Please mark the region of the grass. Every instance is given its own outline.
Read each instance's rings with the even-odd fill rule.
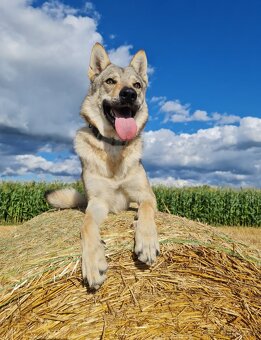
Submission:
[[[261,229],[259,228],[249,227],[247,228],[243,227],[223,226],[222,227],[218,227],[217,230],[222,232],[226,234],[235,240],[239,242],[243,242],[249,245],[258,249],[261,249]]]

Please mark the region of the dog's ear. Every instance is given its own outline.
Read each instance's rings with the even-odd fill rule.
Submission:
[[[96,43],[93,47],[92,49],[88,73],[90,80],[93,80],[96,75],[98,75],[111,63],[107,53],[102,45],[98,43]]]
[[[135,54],[130,63],[130,67],[131,65],[135,70],[142,78],[146,83],[148,83],[147,70],[147,59],[146,54],[144,50],[140,50]]]

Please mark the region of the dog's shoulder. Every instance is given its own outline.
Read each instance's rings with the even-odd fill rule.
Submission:
[[[90,131],[87,126],[86,126],[77,130],[74,140],[75,147],[76,146],[81,145],[83,143],[88,143],[90,136]]]
[[[78,130],[74,139],[74,148],[77,154],[83,159],[88,158],[86,157],[92,153],[93,153],[97,143],[89,128],[87,127],[83,127]]]

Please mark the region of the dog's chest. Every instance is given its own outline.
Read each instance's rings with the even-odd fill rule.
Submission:
[[[128,162],[124,161],[122,153],[117,153],[113,150],[112,152],[106,154],[106,161],[104,165],[106,168],[106,170],[108,177],[116,177],[120,176],[121,177],[124,172],[125,174],[124,166],[126,167]]]
[[[94,175],[98,175],[105,178],[115,178],[121,179],[126,176],[130,167],[134,164],[132,157],[124,158],[122,153],[116,153],[112,152],[112,153],[99,150],[92,150],[92,152],[86,153],[84,156],[86,157],[81,157],[83,168],[90,174]]]
[[[139,160],[141,156],[141,144],[139,140],[126,147],[120,146],[114,146],[99,142],[87,133],[85,129],[81,129],[77,134],[75,141],[75,149],[81,159],[83,167],[89,174],[96,175],[107,178],[113,178],[121,180],[127,176],[127,175],[135,165],[139,164]]]

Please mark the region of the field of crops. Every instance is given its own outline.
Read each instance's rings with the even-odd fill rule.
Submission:
[[[47,190],[51,190],[64,187],[67,185],[60,183],[50,183],[52,184],[41,182],[40,183],[34,182],[25,183],[11,182],[2,182],[0,185],[0,223],[19,223],[30,219],[37,215],[50,209],[50,207],[47,203],[44,198],[44,194]],[[70,186],[82,191],[82,188],[80,182],[76,182],[71,185]]]
[[[261,227],[261,189],[244,189],[236,190],[225,188],[196,187],[190,188],[171,188],[159,186],[153,188],[157,198],[159,210],[206,223],[216,225],[231,225],[252,226]],[[0,223],[17,223],[28,220],[50,208],[44,199],[44,191],[64,187],[67,185],[60,183],[20,183],[2,182],[0,185]],[[69,185],[80,191],[83,190],[80,181]]]
[[[255,189],[243,189],[235,190],[227,188],[212,188],[205,186],[201,187],[181,188],[174,188],[158,187],[154,189],[157,199],[159,210],[181,216],[191,219],[214,225],[255,226],[261,226],[261,190]]]

